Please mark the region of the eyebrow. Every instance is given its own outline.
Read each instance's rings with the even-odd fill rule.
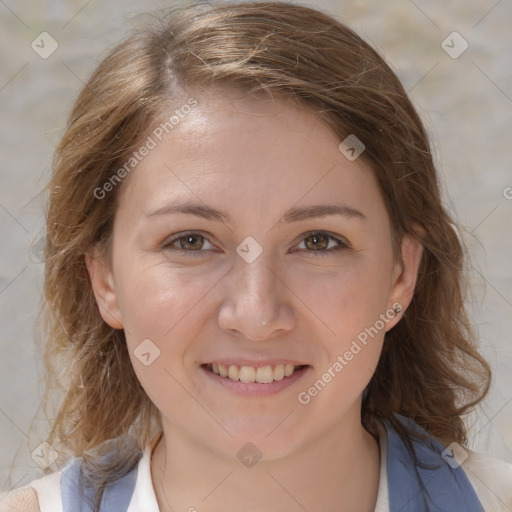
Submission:
[[[356,209],[345,205],[337,204],[323,204],[300,207],[292,207],[284,214],[280,222],[284,221],[288,223],[335,215],[367,221],[367,217],[360,211]],[[187,214],[227,224],[232,224],[232,217],[226,212],[201,203],[193,202],[181,202],[174,204],[166,205],[160,208],[145,213],[146,218],[158,215],[183,214]]]

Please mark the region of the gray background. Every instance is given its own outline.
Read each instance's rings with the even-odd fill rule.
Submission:
[[[436,156],[443,178],[445,199],[451,210],[470,235],[466,238],[474,259],[471,274],[474,296],[470,306],[480,333],[482,348],[495,373],[491,395],[472,417],[471,448],[512,462],[512,273],[511,256],[512,174],[510,165],[512,153],[511,121],[512,117],[512,0],[386,1],[327,0],[310,3],[338,15],[381,51],[400,76],[426,123],[436,149]],[[133,14],[172,5],[172,1],[79,0],[34,2],[27,0],[0,0],[1,65],[0,70],[1,147],[0,174],[0,491],[24,484],[42,473],[29,454],[45,437],[45,422],[41,412],[34,418],[41,399],[41,365],[35,346],[34,318],[39,304],[43,269],[37,245],[44,229],[40,191],[47,181],[52,152],[62,133],[66,117],[80,88],[107,49],[134,23]],[[456,60],[448,55],[440,44],[452,31],[460,32],[470,47]],[[44,31],[48,31],[60,46],[48,59],[42,59],[31,47],[31,42]]]

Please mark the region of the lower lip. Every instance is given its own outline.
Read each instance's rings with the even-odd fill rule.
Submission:
[[[201,366],[200,368],[209,378],[223,386],[226,389],[236,394],[244,396],[267,396],[276,394],[292,385],[304,376],[311,367],[307,366],[294,372],[293,374],[278,381],[274,381],[270,383],[246,383],[239,381],[235,381],[227,377],[222,377]]]

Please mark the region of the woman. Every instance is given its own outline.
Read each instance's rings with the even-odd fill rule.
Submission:
[[[48,374],[67,389],[48,441],[60,450],[61,468],[4,498],[4,505],[34,510],[255,511],[336,511],[509,510],[512,506],[512,466],[468,451],[464,417],[487,393],[491,371],[478,351],[464,303],[464,253],[451,219],[441,202],[437,175],[424,127],[396,76],[374,50],[346,26],[311,8],[270,2],[196,5],[180,9],[127,38],[104,59],[79,95],[55,157],[47,218],[46,306]]]

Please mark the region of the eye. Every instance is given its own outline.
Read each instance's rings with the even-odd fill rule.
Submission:
[[[302,242],[296,247],[300,248],[300,245],[304,244],[307,252],[313,253],[314,256],[321,256],[321,257],[329,255],[325,253],[333,253],[351,248],[347,241],[337,236],[330,234],[326,232],[319,231],[307,233]]]
[[[198,256],[201,254],[191,254],[194,253],[199,253],[203,252],[205,242],[211,245],[206,249],[208,250],[215,247],[206,238],[205,236],[198,232],[186,232],[176,234],[167,239],[163,244],[162,249],[168,249],[176,252],[187,253],[194,256]]]
[[[334,235],[321,231],[317,231],[307,233],[300,244],[296,247],[314,255],[323,257],[341,250],[347,250],[351,248],[350,244],[346,240]],[[207,250],[211,250],[215,248],[204,235],[199,232],[188,232],[178,233],[165,240],[162,246],[162,249],[193,256],[199,256]],[[304,243],[305,249],[299,247]],[[205,248],[205,244],[209,244],[210,247]]]

